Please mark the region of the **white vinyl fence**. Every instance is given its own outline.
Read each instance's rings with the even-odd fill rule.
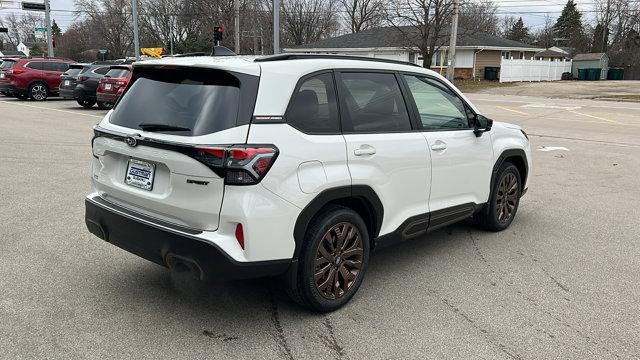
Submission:
[[[562,73],[567,72],[571,72],[572,62],[570,61],[529,60],[524,59],[501,59],[500,82],[514,82],[527,81],[531,82],[544,81],[552,81],[561,80]]]

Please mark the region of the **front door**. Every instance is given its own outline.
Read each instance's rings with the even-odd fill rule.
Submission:
[[[380,235],[392,232],[400,227],[408,218],[428,214],[428,199],[430,180],[430,159],[426,139],[421,133],[412,129],[408,110],[396,75],[392,72],[352,72],[344,71],[336,75],[340,96],[343,133],[346,141],[348,166],[353,185],[370,185],[384,204],[384,215]]]
[[[429,205],[431,213],[468,204],[480,204],[488,202],[493,158],[491,137],[489,132],[477,137],[474,133],[474,114],[459,96],[441,81],[434,78],[416,75],[406,74],[402,76],[413,98],[415,105],[413,110],[417,113],[422,134],[427,140],[431,157],[432,171],[431,191]]]

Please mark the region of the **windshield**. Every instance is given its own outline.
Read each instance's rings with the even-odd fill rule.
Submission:
[[[128,69],[120,68],[111,68],[105,75],[114,78],[123,78],[128,76],[129,72],[129,70]]]
[[[0,70],[7,70],[12,68],[15,63],[14,61],[6,60],[0,64]]]
[[[235,75],[225,71],[187,68],[149,68],[136,70],[132,84],[117,104],[110,118],[111,123],[129,128],[142,129],[149,123],[155,125],[147,131],[154,131],[186,136],[196,136],[208,134],[231,128],[241,124],[248,124],[252,115],[257,91],[257,77],[240,74]]]

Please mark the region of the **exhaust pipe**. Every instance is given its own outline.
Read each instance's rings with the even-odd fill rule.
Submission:
[[[204,280],[204,273],[202,269],[198,263],[193,259],[178,255],[170,253],[165,256],[165,263],[169,269],[178,273],[186,273],[190,274],[195,278],[199,280]]]

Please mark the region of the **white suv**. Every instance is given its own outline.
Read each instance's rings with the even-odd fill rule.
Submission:
[[[281,275],[293,299],[315,311],[331,311],[343,305],[354,295],[363,280],[372,249],[414,237],[470,217],[489,231],[504,230],[513,221],[521,196],[525,193],[531,166],[530,145],[526,134],[518,126],[490,121],[452,85],[435,72],[406,63],[355,57],[288,54],[259,58],[223,58],[201,57],[160,59],[133,65],[133,77],[122,98],[96,127],[93,141],[92,192],[86,199],[86,225],[93,234],[125,250],[177,271],[191,271],[200,278],[231,279]]]

